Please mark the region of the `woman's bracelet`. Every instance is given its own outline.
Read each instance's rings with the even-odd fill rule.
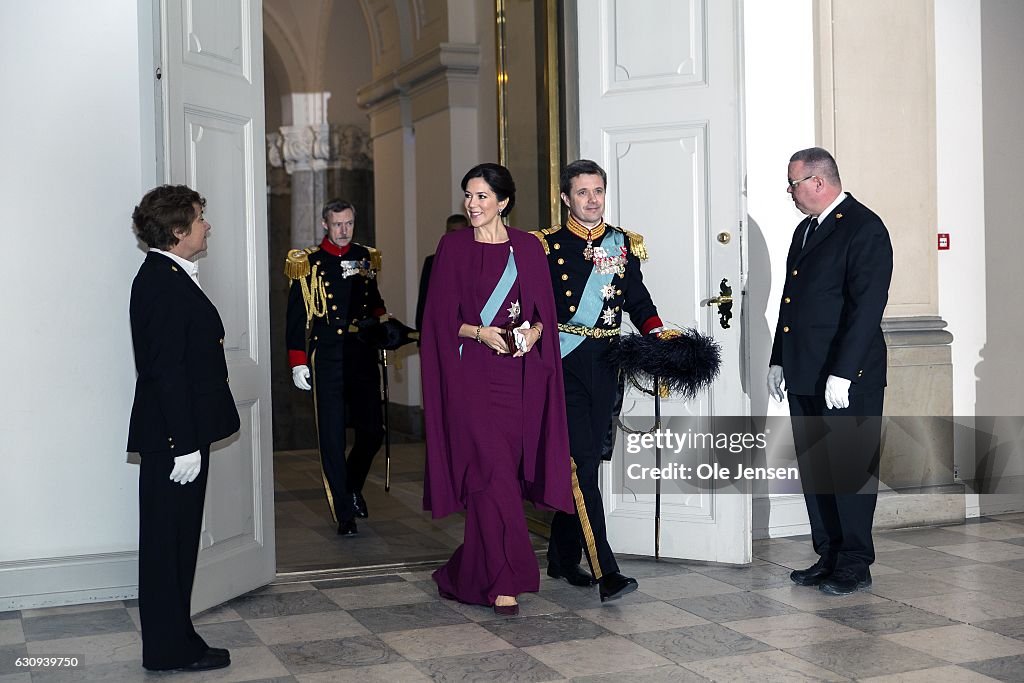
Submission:
[[[538,340],[542,337],[543,333],[543,329],[542,328],[535,325],[532,325],[530,329],[535,330],[538,334]]]
[[[475,334],[475,341],[479,343],[483,343],[482,342],[480,338],[480,334],[483,327],[483,325],[482,324],[477,326]]]

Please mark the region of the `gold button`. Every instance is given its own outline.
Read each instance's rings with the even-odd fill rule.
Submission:
[[[224,339],[222,338],[220,339],[219,340],[219,344],[223,345],[224,341]]]
[[[862,376],[863,374],[863,370],[859,370],[858,373],[858,377]]]
[[[172,444],[170,447],[170,449],[174,449],[175,447],[176,446]]]
[[[342,335],[344,332],[344,330],[340,328],[336,330],[336,331],[338,335]],[[787,330],[788,332],[788,327]]]
[[[333,293],[328,293],[328,295],[327,295],[329,299],[333,299]]]
[[[620,309],[620,307],[618,306],[617,307],[616,305],[615,310],[617,313]]]
[[[792,275],[795,276],[797,276],[798,272],[797,268],[792,271]]]
[[[313,336],[313,340],[315,341],[319,339],[318,338],[317,336]]]
[[[570,312],[574,312],[576,311],[576,307],[574,306],[570,306],[569,309]]]
[[[228,378],[230,377],[226,378],[226,383],[230,383],[230,378]]]
[[[563,265],[564,263],[564,258],[560,258],[556,261],[559,265]]]
[[[785,297],[784,299],[784,303],[788,304],[792,302],[791,301],[790,297]]]
[[[555,250],[559,250],[560,249],[560,245],[559,243],[555,243],[553,246],[553,247]]]
[[[173,438],[172,437],[168,437],[168,442],[173,442]]]
[[[570,290],[566,290],[565,294],[567,297],[571,297],[572,295],[572,291]]]
[[[564,281],[568,280],[568,275],[566,274],[562,274],[560,278]]]
[[[325,281],[324,283],[325,287],[329,287],[331,283],[329,281]]]
[[[617,289],[616,292],[617,295],[622,295],[622,291],[621,289]]]
[[[783,332],[786,333],[787,333],[790,331],[790,327],[788,326],[784,326],[783,328]]]
[[[178,268],[177,267],[172,265],[171,267],[172,271],[177,272],[178,272]]]
[[[331,310],[337,310],[337,305],[332,305],[331,308]]]

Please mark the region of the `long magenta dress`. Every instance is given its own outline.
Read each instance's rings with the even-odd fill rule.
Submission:
[[[442,595],[465,603],[491,605],[499,594],[512,596],[539,589],[539,572],[522,509],[523,497],[540,507],[573,512],[570,463],[554,301],[546,261],[540,243],[531,235],[509,228],[510,242],[496,245],[475,242],[472,229],[445,235],[438,247],[426,306],[421,353],[427,444],[424,504],[438,518],[459,510],[466,510],[465,541],[433,576]],[[457,336],[462,323],[503,325],[518,308],[518,321],[543,322],[545,331],[537,345],[522,358],[499,355],[484,345]],[[481,321],[481,311],[506,267],[511,247],[519,275],[491,321]]]

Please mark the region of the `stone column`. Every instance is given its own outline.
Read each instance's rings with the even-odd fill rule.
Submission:
[[[816,64],[819,143],[835,154],[845,188],[881,216],[889,229],[894,251],[894,270],[883,327],[889,348],[886,416],[922,416],[905,435],[897,427],[886,432],[880,471],[881,481],[904,495],[880,496],[875,526],[903,526],[964,518],[963,486],[953,480],[953,455],[951,335],[939,314],[936,241],[937,204],[934,0],[837,0],[816,4]]]
[[[268,160],[273,167],[283,165],[291,180],[291,224],[290,243],[294,249],[318,243],[320,234],[320,210],[326,198],[326,173],[330,156],[330,128],[327,122],[327,108],[330,92],[315,93],[294,93],[284,96],[282,110],[285,123],[277,134],[268,134]]]

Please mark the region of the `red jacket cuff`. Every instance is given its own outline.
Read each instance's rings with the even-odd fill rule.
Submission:
[[[305,351],[297,350],[289,350],[288,353],[289,361],[289,365],[293,368],[300,365],[308,365],[307,360],[307,355]]]
[[[380,308],[374,309],[373,313],[374,317],[380,318],[380,317],[385,315],[386,313],[386,309],[382,307]]]
[[[641,330],[642,334],[646,335],[650,333],[650,331],[659,327],[663,327],[663,323],[659,316],[652,316],[642,325]]]

